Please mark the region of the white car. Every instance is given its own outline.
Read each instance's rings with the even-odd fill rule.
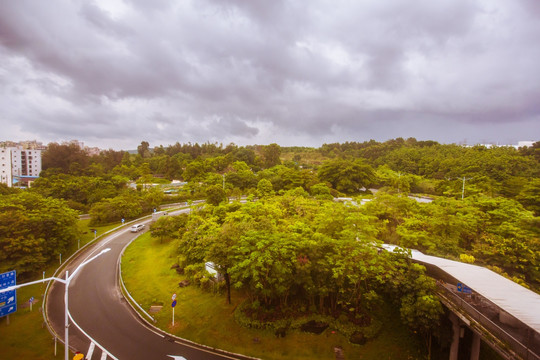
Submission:
[[[143,224],[136,224],[132,226],[130,231],[133,233],[139,232],[140,231],[144,229],[145,225]]]

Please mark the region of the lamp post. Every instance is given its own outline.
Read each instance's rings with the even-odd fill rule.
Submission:
[[[65,279],[55,277],[45,278],[40,280],[34,281],[28,283],[16,285],[9,287],[0,290],[0,293],[15,290],[22,287],[52,280],[55,280],[65,284],[65,292],[64,296],[65,308],[65,360],[69,360],[69,314],[68,305],[69,295],[68,290],[70,282],[81,268],[101,255],[111,250],[110,248],[106,248],[99,253],[83,262],[75,269],[71,275],[69,275],[69,271],[66,271]]]

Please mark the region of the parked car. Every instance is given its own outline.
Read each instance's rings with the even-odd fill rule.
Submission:
[[[130,231],[133,233],[139,232],[140,231],[144,229],[145,225],[143,224],[136,224],[132,226]]]

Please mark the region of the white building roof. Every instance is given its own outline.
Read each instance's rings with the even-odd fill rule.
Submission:
[[[412,259],[436,266],[467,286],[522,322],[536,331],[540,333],[540,295],[486,268],[433,256],[426,255],[416,250],[411,250],[412,254]],[[386,245],[385,243],[384,248],[392,252],[396,245]]]

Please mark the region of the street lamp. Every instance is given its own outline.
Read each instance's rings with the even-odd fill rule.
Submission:
[[[54,277],[46,278],[28,283],[11,286],[4,289],[0,290],[0,293],[15,290],[22,287],[52,280],[55,280],[65,284],[65,292],[64,296],[65,306],[65,360],[69,360],[69,322],[68,299],[69,299],[68,292],[69,285],[71,281],[77,273],[81,268],[101,255],[111,250],[110,248],[106,248],[99,253],[81,263],[73,272],[69,277],[69,271],[66,270],[66,276],[65,280],[60,278]]]

